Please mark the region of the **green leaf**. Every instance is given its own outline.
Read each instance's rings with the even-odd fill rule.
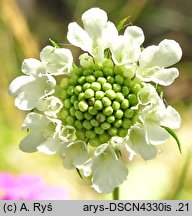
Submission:
[[[124,26],[128,19],[128,17],[127,17],[123,19],[119,22],[119,23],[116,28],[117,28],[118,31],[120,31]]]
[[[174,131],[174,130],[171,129],[171,128],[164,126],[162,126],[175,140],[178,146],[180,153],[182,153],[181,146],[181,144],[177,135]]]
[[[83,179],[79,169],[77,167],[76,170],[81,179]]]
[[[56,48],[60,48],[58,44],[56,42],[49,38],[49,40],[54,47]]]

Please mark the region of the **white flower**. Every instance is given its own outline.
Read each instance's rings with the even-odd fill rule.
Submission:
[[[118,33],[114,24],[108,21],[107,20],[107,16],[106,12],[98,8],[92,8],[88,10],[82,15],[82,21],[84,26],[84,30],[75,22],[69,24],[67,38],[70,43],[76,46],[81,48],[83,50],[88,52],[98,61],[102,61],[104,57],[104,50],[109,47],[110,44],[118,34]]]
[[[85,142],[80,140],[77,140],[73,142],[69,142],[64,144],[59,148],[58,152],[60,156],[64,161],[64,167],[68,169],[73,169],[75,168],[82,169],[85,163],[89,158],[88,151],[88,149]]]
[[[177,68],[167,68],[176,63],[180,60],[182,55],[182,51],[178,43],[173,40],[169,40],[165,39],[157,46],[150,46],[146,48],[142,51],[141,56],[139,62],[139,67],[136,73],[137,77],[146,82],[148,82],[152,81],[158,84],[166,86],[171,84],[178,77],[179,73]]]
[[[115,152],[112,147],[108,144],[103,144],[97,148],[94,152],[94,157],[86,163],[83,170],[85,176],[88,176],[92,174],[92,186],[97,192],[102,193],[109,193],[111,192],[123,182],[127,178],[128,172],[126,165],[119,159],[118,158]]]
[[[139,153],[144,160],[149,160],[155,157],[156,157],[157,152],[157,148],[146,140],[146,133],[145,129],[142,124],[138,124],[133,126],[132,126],[129,131],[128,135],[126,138],[126,148],[130,154],[130,160],[132,160],[133,156]]]
[[[46,115],[56,118],[57,117],[57,113],[60,111],[63,106],[63,105],[62,101],[58,98],[54,96],[48,96],[50,97],[46,97],[38,101],[38,102],[37,106],[36,106],[39,111],[43,111],[45,114]]]
[[[52,154],[56,153],[60,146],[62,142],[67,142],[70,140],[66,137],[62,137],[63,128],[60,120],[47,118],[46,116],[32,112],[31,112],[26,117],[22,126],[22,129],[26,129],[29,130],[29,134],[20,142],[20,149],[25,152],[36,152],[37,150],[46,154]]]
[[[40,100],[48,95],[49,95],[53,94],[55,90],[54,89],[56,83],[55,79],[51,76],[45,74],[45,70],[41,62],[37,60],[33,59],[25,59],[22,65],[22,72],[27,75],[20,76],[13,80],[9,87],[9,93],[17,98],[15,100],[15,105],[18,109],[23,110],[30,110],[36,107],[39,101]]]
[[[144,35],[142,29],[136,26],[131,26],[127,27],[123,35],[118,36],[111,44],[110,49],[112,53],[112,57],[115,64],[118,65],[134,65],[139,59],[141,52],[141,45],[144,41]]]
[[[42,62],[45,66],[47,72],[52,75],[57,75],[68,74],[72,68],[73,58],[71,51],[69,49],[52,47],[53,46],[47,46],[41,51],[40,56]]]

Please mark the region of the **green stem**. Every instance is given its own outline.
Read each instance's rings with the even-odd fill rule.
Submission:
[[[113,200],[119,200],[119,187],[115,188],[115,190],[113,192]]]

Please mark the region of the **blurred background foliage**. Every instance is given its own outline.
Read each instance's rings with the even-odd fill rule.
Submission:
[[[40,153],[29,154],[23,153],[18,149],[18,143],[26,133],[19,130],[24,118],[24,113],[14,108],[14,99],[9,96],[7,92],[8,85],[16,76],[21,75],[20,68],[23,58],[34,57],[38,58],[40,49],[48,44],[50,38],[56,41],[62,46],[69,48],[73,51],[74,56],[78,55],[79,50],[69,46],[66,37],[68,23],[74,21],[81,23],[81,15],[85,10],[96,6],[105,10],[108,14],[110,20],[116,24],[125,17],[129,17],[129,23],[140,26],[144,31],[146,37],[144,45],[157,44],[165,38],[177,40],[183,49],[183,56],[181,61],[177,65],[180,71],[180,77],[170,86],[165,89],[165,96],[168,102],[180,112],[182,119],[182,124],[181,128],[178,132],[182,145],[182,154],[180,154],[174,141],[171,139],[164,145],[162,153],[158,155],[155,160],[145,162],[141,158],[137,157],[131,162],[128,161],[128,155],[124,156],[129,168],[129,174],[128,179],[121,187],[121,199],[192,199],[192,164],[191,160],[192,140],[191,136],[192,128],[191,120],[192,114],[192,20],[191,11],[192,5],[192,1],[188,0],[176,0],[172,1],[162,0],[81,0],[0,0],[0,171],[8,171],[15,174],[26,173],[38,174],[42,176],[51,184],[65,187],[70,195],[70,199],[110,199],[111,195],[98,195],[89,187],[87,182],[82,181],[74,171],[69,171],[64,169],[61,161],[57,156],[53,157],[47,156]]]

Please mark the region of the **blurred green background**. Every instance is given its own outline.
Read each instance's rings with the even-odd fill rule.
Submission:
[[[191,123],[192,111],[192,18],[191,13],[192,1],[188,0],[171,0],[173,1],[161,0],[84,0],[0,0],[0,171],[9,172],[17,174],[23,173],[38,174],[44,177],[49,184],[61,186],[65,187],[70,195],[69,199],[111,199],[111,195],[99,195],[90,188],[87,182],[81,180],[75,172],[63,169],[62,161],[56,156],[47,156],[40,153],[27,154],[20,151],[18,147],[19,141],[27,134],[20,129],[25,113],[18,110],[14,107],[14,98],[10,97],[7,92],[8,86],[15,77],[21,75],[20,67],[24,58],[33,57],[39,58],[39,50],[49,43],[48,39],[51,38],[60,44],[73,50],[74,57],[78,55],[79,50],[67,45],[66,35],[68,23],[74,21],[81,22],[81,15],[85,10],[96,6],[105,10],[108,14],[109,19],[116,24],[123,18],[128,17],[130,23],[140,26],[144,31],[146,38],[143,46],[155,44],[166,38],[175,40],[181,45],[183,52],[182,60],[176,65],[180,71],[180,77],[170,86],[165,89],[166,100],[180,112],[182,119],[181,129],[177,131],[182,144],[182,154],[180,154],[174,140],[170,139],[163,146],[163,152],[159,154],[155,160],[145,162],[140,157],[136,157],[132,162],[127,161],[128,155],[125,155],[129,170],[128,180],[121,187],[121,199],[192,199],[192,163],[191,159],[192,141],[192,125]]]

